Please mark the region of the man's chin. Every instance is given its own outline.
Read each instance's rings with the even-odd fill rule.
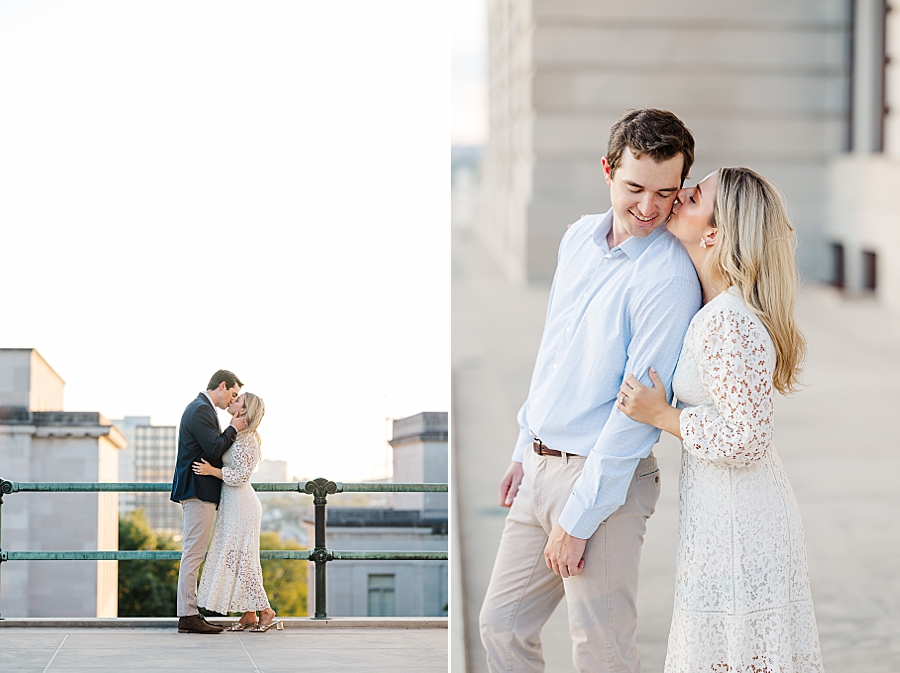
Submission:
[[[650,226],[638,226],[636,225],[632,227],[630,232],[631,236],[641,238],[645,237],[649,235],[658,228],[665,223],[660,223],[658,224],[654,224]]]

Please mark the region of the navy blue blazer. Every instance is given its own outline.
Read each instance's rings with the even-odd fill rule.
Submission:
[[[234,427],[229,425],[224,432],[220,432],[218,420],[215,409],[205,393],[201,392],[186,408],[183,414],[179,428],[177,457],[170,500],[178,502],[195,497],[205,502],[219,503],[222,483],[220,479],[209,475],[196,475],[192,469],[192,464],[204,458],[215,467],[222,467],[221,457],[232,444],[237,433]]]

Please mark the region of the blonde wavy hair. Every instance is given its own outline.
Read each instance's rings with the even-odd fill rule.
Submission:
[[[249,426],[241,433],[251,433],[256,438],[258,457],[261,457],[261,438],[258,432],[258,428],[261,422],[265,412],[265,405],[262,399],[252,393],[246,392],[243,395],[243,409],[246,409],[245,418]]]
[[[752,170],[741,167],[719,168],[717,189],[710,225],[718,230],[717,240],[708,260],[719,272],[728,286],[736,286],[745,301],[764,323],[775,346],[776,364],[773,381],[777,390],[783,394],[795,391],[799,386],[799,377],[807,350],[807,343],[794,318],[795,297],[798,280],[795,259],[796,238],[786,210],[783,195],[773,183]]]

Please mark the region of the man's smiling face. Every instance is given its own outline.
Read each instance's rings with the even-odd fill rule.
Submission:
[[[611,174],[606,158],[602,160],[607,183],[610,187],[611,201],[614,213],[613,234],[617,244],[631,236],[645,237],[667,221],[681,184],[681,175],[684,157],[680,154],[659,164],[646,154],[636,159],[629,148],[624,148],[617,169]]]

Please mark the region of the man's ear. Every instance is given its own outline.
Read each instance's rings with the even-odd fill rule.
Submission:
[[[605,179],[607,184],[611,186],[612,182],[612,178],[610,165],[606,156],[603,156],[601,160],[603,170]]]

